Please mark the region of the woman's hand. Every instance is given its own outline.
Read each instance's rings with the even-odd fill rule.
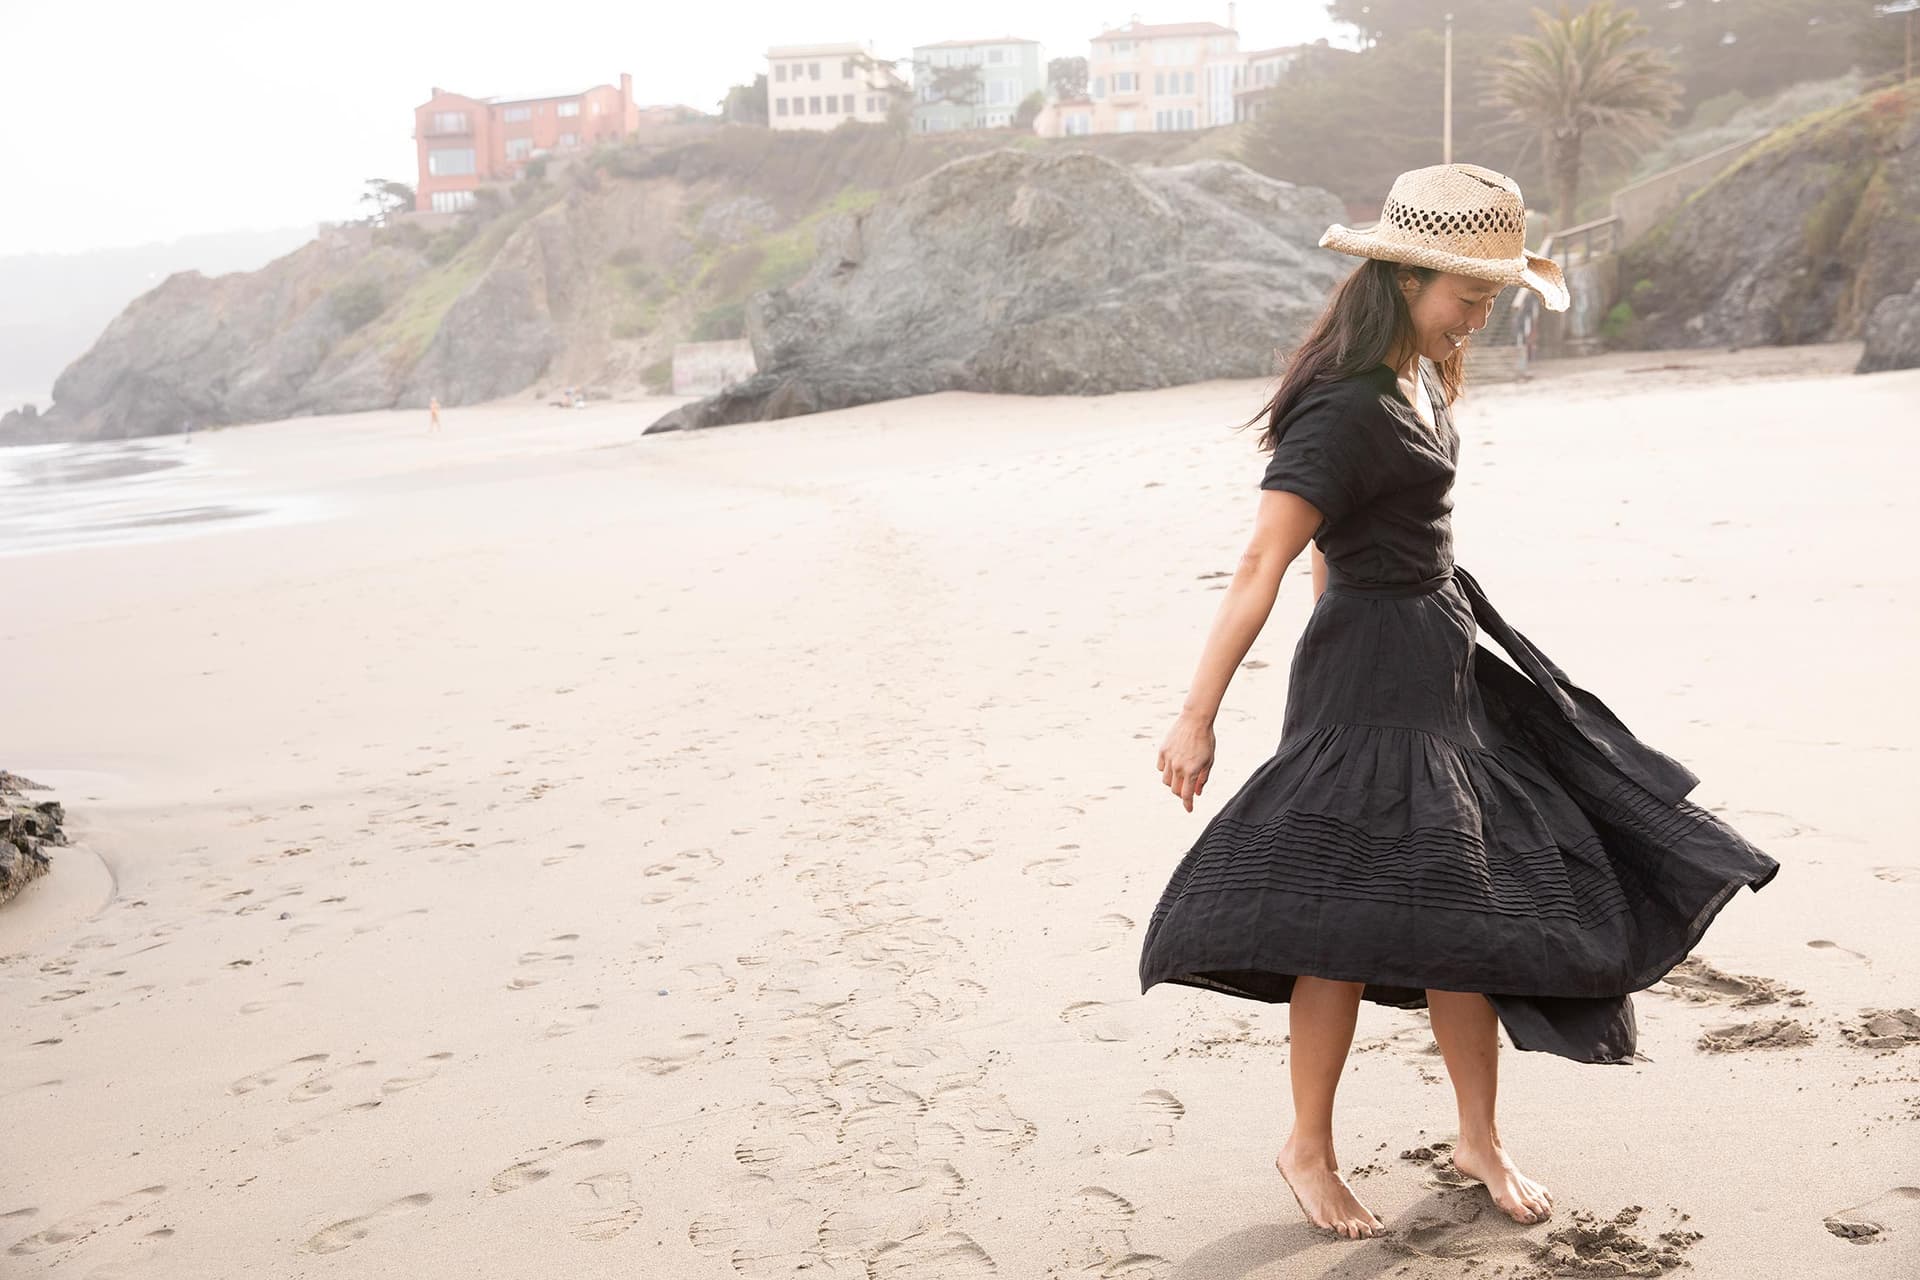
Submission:
[[[1187,811],[1192,812],[1194,797],[1202,791],[1214,760],[1215,738],[1211,721],[1183,714],[1175,723],[1158,753],[1157,762],[1163,781],[1182,801]]]

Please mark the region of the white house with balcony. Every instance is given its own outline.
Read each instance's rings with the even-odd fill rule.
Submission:
[[[905,92],[905,81],[889,62],[875,58],[869,45],[845,42],[828,44],[779,46],[767,50],[769,124],[774,130],[829,130],[849,120],[877,123],[886,121],[894,91]]]

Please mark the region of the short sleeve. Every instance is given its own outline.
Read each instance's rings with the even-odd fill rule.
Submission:
[[[1324,518],[1323,529],[1339,522],[1383,490],[1388,461],[1380,447],[1376,407],[1345,396],[1321,394],[1310,390],[1282,422],[1282,435],[1271,453],[1260,488],[1293,492],[1316,507]]]

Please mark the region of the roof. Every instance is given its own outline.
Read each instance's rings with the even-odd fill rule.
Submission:
[[[1172,24],[1146,24],[1135,21],[1125,27],[1102,32],[1094,40],[1127,39],[1150,39],[1168,37],[1214,35],[1238,35],[1236,30],[1211,22],[1178,23]]]
[[[776,46],[768,48],[766,56],[771,58],[796,57],[870,52],[866,46],[856,42],[841,42],[806,45]]]
[[[1039,44],[1036,40],[1010,36],[973,40],[950,40],[914,46],[916,48],[932,49],[937,48],[960,48],[993,45],[1018,44]]]

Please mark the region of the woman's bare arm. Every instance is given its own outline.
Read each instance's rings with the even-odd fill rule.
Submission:
[[[1253,534],[1218,610],[1181,713],[1210,723],[1216,716],[1229,682],[1269,617],[1283,575],[1304,548],[1321,521],[1319,510],[1297,495],[1278,490],[1261,490]],[[1320,574],[1316,571],[1316,591]]]
[[[1214,759],[1213,723],[1230,680],[1270,614],[1283,576],[1323,519],[1316,507],[1293,493],[1263,489],[1259,500],[1254,533],[1221,603],[1204,648],[1196,675],[1181,711],[1159,752],[1156,765],[1164,782],[1191,813],[1194,796],[1202,791]]]

